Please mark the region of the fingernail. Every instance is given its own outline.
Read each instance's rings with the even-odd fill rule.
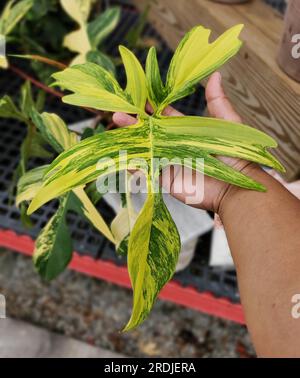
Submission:
[[[219,83],[221,83],[222,79],[222,76],[220,72],[219,71],[215,72],[217,73]]]

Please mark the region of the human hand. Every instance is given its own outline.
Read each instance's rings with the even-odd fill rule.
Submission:
[[[179,200],[190,205],[188,199],[193,197],[193,203],[191,206],[219,213],[223,201],[233,186],[225,182],[203,175],[196,171],[178,166],[172,166],[162,171],[161,178],[161,184],[166,191]],[[217,71],[209,78],[205,92],[208,110],[211,116],[214,117],[240,123],[241,119],[232,106],[224,92],[221,81],[221,74]],[[256,164],[240,159],[218,156],[219,159],[236,170],[248,175],[259,168]],[[113,121],[118,127],[128,126],[136,123],[136,118],[127,114],[118,112],[113,114]],[[164,110],[163,115],[168,116],[179,116],[183,114],[169,106]],[[195,187],[195,183],[200,182],[204,179],[204,193]],[[147,110],[151,113],[151,107],[148,106]],[[174,190],[181,187],[183,191]]]

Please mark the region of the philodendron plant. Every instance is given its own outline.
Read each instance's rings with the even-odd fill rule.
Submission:
[[[60,198],[62,203],[70,192],[77,194],[88,184],[97,179],[126,169],[128,161],[143,158],[147,165],[141,167],[147,178],[147,198],[130,231],[130,236],[126,235],[128,263],[128,268],[134,294],[132,315],[124,330],[129,330],[140,324],[148,315],[160,290],[171,278],[174,272],[180,249],[180,239],[177,229],[163,200],[162,192],[155,190],[162,166],[154,165],[154,158],[171,160],[179,157],[184,165],[202,172],[207,175],[247,189],[265,191],[264,186],[217,159],[215,155],[229,156],[248,160],[283,171],[283,167],[266,148],[278,146],[273,139],[265,134],[248,126],[218,119],[193,116],[167,117],[162,114],[167,105],[192,93],[199,82],[217,69],[238,51],[242,43],[238,38],[243,25],[237,25],[228,30],[212,43],[209,42],[210,30],[200,26],[194,27],[181,41],[172,58],[165,83],[161,79],[155,48],[150,49],[147,58],[145,72],[134,54],[121,45],[120,52],[124,64],[127,77],[127,87],[122,89],[112,74],[96,64],[87,63],[70,67],[53,75],[57,85],[73,93],[62,98],[65,103],[109,111],[119,111],[137,115],[137,123],[131,126],[110,131],[93,136],[75,144],[69,143],[62,147],[64,151],[44,170],[41,182],[28,209],[29,215],[51,199]],[[36,258],[46,265],[48,257],[47,252],[47,245],[43,246],[40,238],[40,249]],[[148,115],[144,108],[148,100],[153,108],[153,114]],[[127,151],[126,159],[118,153],[121,149]],[[195,163],[200,158],[204,158],[204,164],[200,166]],[[46,232],[52,232],[51,224]]]
[[[16,3],[16,0],[9,0],[5,6],[0,17],[0,46],[2,50],[0,56],[0,68],[4,68],[4,69],[8,68],[8,61],[3,52],[6,41],[9,37],[9,35],[18,23],[25,15],[30,9],[33,5],[33,0],[22,0]]]

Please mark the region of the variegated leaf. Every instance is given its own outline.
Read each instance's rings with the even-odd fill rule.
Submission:
[[[107,225],[103,218],[93,204],[87,195],[82,187],[74,188],[73,192],[76,196],[77,202],[77,212],[85,216],[95,228],[109,240],[113,243],[115,243],[115,239],[110,229]]]
[[[73,250],[71,238],[66,222],[66,214],[68,210],[68,203],[70,200],[70,194],[67,194],[60,199],[60,204],[58,209],[56,212],[48,222],[39,235],[35,243],[35,247],[33,255],[33,260],[35,267],[39,273],[44,279],[49,280],[54,278],[63,271],[64,271],[71,259]]]
[[[53,113],[49,113],[45,112],[40,114],[33,108],[31,112],[31,116],[34,123],[41,133],[44,139],[53,147],[55,151],[59,153],[70,148],[72,146],[78,142],[77,134],[69,131],[65,123],[60,117]]]
[[[128,244],[130,232],[132,231],[138,215],[134,208],[131,198],[130,186],[131,178],[130,174],[126,171],[125,173],[126,177],[126,193],[120,193],[121,201],[121,207],[119,211],[113,220],[111,224],[111,229],[113,236],[114,234],[116,251],[121,255],[127,255],[128,249]]]
[[[99,45],[116,27],[119,21],[121,12],[119,7],[111,7],[102,13],[91,22],[87,26],[87,31],[89,38],[91,42],[92,48],[96,49]]]
[[[73,52],[77,52],[78,54],[73,60],[70,64],[71,65],[81,64],[86,62],[86,55],[92,48],[88,34],[87,29],[87,21],[90,13],[92,2],[93,4],[94,0],[60,0],[62,6],[68,15],[79,24],[79,29],[72,32],[66,35],[63,42],[63,45]]]
[[[12,118],[22,122],[26,122],[26,118],[22,113],[16,106],[13,101],[9,96],[6,95],[0,99],[0,117],[3,118]]]
[[[166,206],[163,201],[161,193],[152,193],[148,186],[148,197],[130,235],[128,250],[128,268],[133,290],[133,308],[130,320],[123,331],[131,330],[143,322],[150,312],[157,296],[162,288],[173,276],[177,262],[181,244],[179,235],[175,224]],[[149,182],[149,186],[153,185]]]
[[[7,58],[3,55],[0,55],[0,68],[5,69],[7,69],[9,65]],[[0,42],[2,38],[2,37],[0,34]]]
[[[23,18],[33,5],[34,0],[23,0],[16,2],[15,0],[11,0],[7,2],[7,3],[1,15],[0,20],[0,34],[7,36],[13,29],[22,18]]]
[[[119,49],[125,69],[127,78],[127,82],[126,91],[130,96],[132,100],[134,105],[139,109],[144,109],[146,104],[147,96],[147,92],[146,79],[144,71],[141,65],[133,53],[124,46],[120,46]]]
[[[96,1],[94,0],[60,0],[60,2],[62,6],[68,15],[80,25],[85,23],[88,19],[90,14],[92,4]]]
[[[88,37],[86,29],[83,25],[77,30],[72,32],[65,36],[63,43],[63,46],[74,52],[76,52],[79,54],[70,62],[70,66],[72,66],[85,63],[87,60],[86,58],[87,54],[91,49],[91,45],[89,40]]]
[[[148,53],[146,63],[146,73],[148,93],[150,102],[155,112],[164,99],[166,95],[166,91],[161,78],[155,47],[151,47]]]
[[[216,70],[230,58],[238,52],[242,44],[238,37],[244,25],[236,25],[226,31],[218,38],[213,42],[209,44],[209,38],[212,31],[201,26],[197,26],[187,33],[178,46],[175,52],[170,65],[167,77],[166,85],[168,93],[160,107],[160,111],[167,105],[189,94],[193,91],[196,84]]]
[[[58,85],[75,93],[64,97],[64,101],[75,105],[88,106],[104,110],[119,111],[138,114],[138,122],[130,127],[114,130],[88,138],[61,154],[52,163],[44,176],[43,185],[33,200],[28,210],[31,213],[48,201],[104,176],[130,168],[127,164],[130,160],[144,159],[146,165],[139,168],[147,174],[148,190],[147,199],[130,235],[128,243],[128,266],[134,293],[134,302],[132,316],[124,330],[132,329],[143,321],[151,309],[159,291],[172,276],[175,268],[180,247],[180,242],[177,230],[163,201],[161,193],[154,190],[161,167],[154,166],[154,158],[171,160],[180,158],[180,164],[197,170],[210,176],[245,188],[264,191],[264,186],[220,161],[214,155],[221,155],[242,158],[272,167],[278,170],[285,170],[267,149],[277,145],[273,139],[261,132],[246,126],[222,120],[197,117],[163,117],[159,115],[167,104],[190,93],[198,80],[205,77],[223,63],[239,49],[240,43],[238,35],[242,26],[236,26],[225,33],[213,43],[208,43],[209,31],[201,27],[194,28],[184,39],[176,51],[172,60],[165,89],[161,81],[155,51],[150,49],[147,61],[147,83],[141,67],[132,53],[121,46],[121,53],[125,66],[128,82],[124,92],[113,77],[103,69],[91,64],[73,67],[54,75]],[[147,115],[144,110],[148,87],[148,97],[156,112],[151,116]],[[126,232],[122,233],[121,237],[113,230],[115,239],[127,241]],[[200,166],[196,164],[198,157],[205,161]],[[128,155],[120,154],[124,149]],[[126,216],[124,211],[120,216]]]
[[[33,169],[25,173],[19,180],[17,185],[16,206],[19,206],[21,202],[28,201],[32,200],[35,196],[41,187],[43,182],[43,177],[49,165],[45,165]]]
[[[76,134],[68,130],[67,126],[61,118],[55,114],[47,113],[45,112],[40,114],[33,108],[31,114],[33,121],[46,141],[53,147],[55,151],[59,153],[70,148],[72,146],[78,143],[78,139]],[[97,230],[105,236],[109,240],[114,243],[114,238],[108,226],[87,195],[82,187],[77,187],[73,191],[77,198],[78,207],[77,205],[78,212],[85,216]]]
[[[53,76],[56,81],[55,85],[61,86],[62,88],[70,90],[75,93],[63,97],[63,101],[66,103],[75,105],[92,107],[96,109],[111,111],[118,111],[135,114],[137,113],[144,114],[144,109],[140,109],[134,105],[130,97],[122,89],[114,77],[107,71],[101,67],[89,62],[83,65],[74,66],[66,69],[64,71],[56,73]]]

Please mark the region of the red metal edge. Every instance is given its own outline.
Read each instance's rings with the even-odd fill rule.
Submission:
[[[239,323],[240,324],[246,324],[241,304],[235,304],[224,298],[218,298],[208,292],[200,292],[192,287],[183,287],[174,280],[168,283],[159,294],[159,298],[212,315]],[[75,271],[113,283],[124,287],[131,288],[131,284],[126,267],[118,266],[109,261],[95,260],[88,256],[82,256],[74,252],[69,268]],[[20,235],[11,230],[6,230],[0,229],[0,246],[7,248],[26,255],[31,256],[34,249],[34,240],[26,235]]]

